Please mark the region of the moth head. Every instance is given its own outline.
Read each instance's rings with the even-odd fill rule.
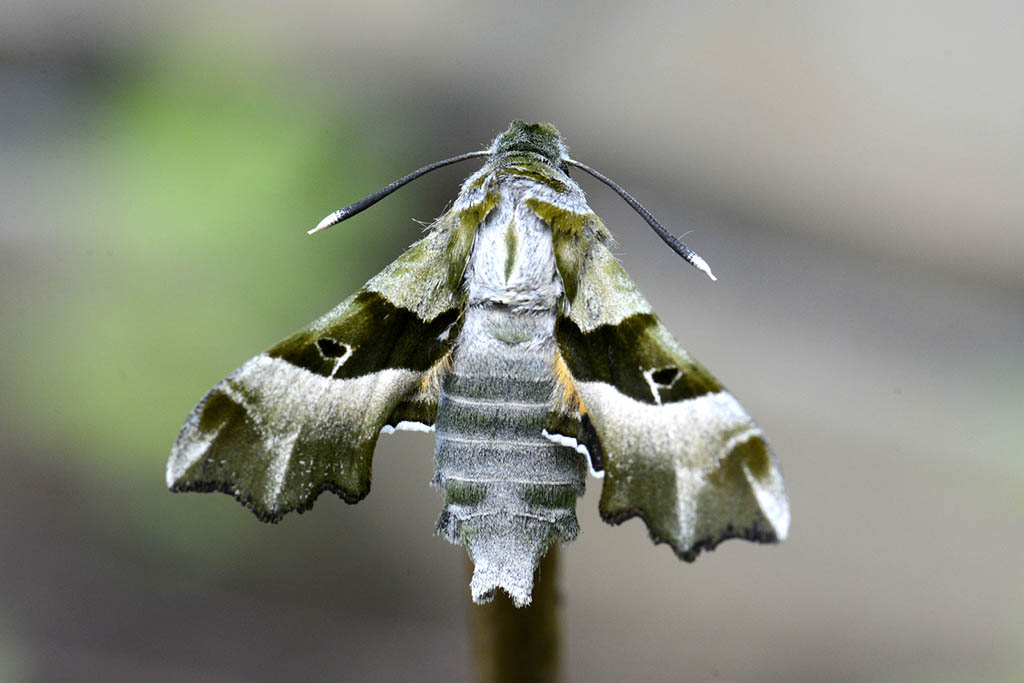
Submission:
[[[565,161],[568,157],[568,149],[558,130],[552,125],[548,123],[539,123],[529,124],[521,120],[514,120],[506,131],[495,138],[489,151],[493,155],[521,152],[530,152],[542,155],[553,167],[565,169]]]
[[[363,199],[330,214],[308,233],[313,234],[345,220],[363,211],[410,182],[430,171],[468,159],[486,156],[497,157],[507,154],[531,153],[538,155],[550,166],[568,175],[570,165],[581,169],[607,185],[620,195],[650,226],[671,248],[688,262],[707,274],[712,280],[716,279],[706,261],[662,226],[657,219],[622,187],[596,170],[570,157],[568,148],[558,130],[550,123],[539,123],[529,124],[521,120],[513,120],[507,130],[495,138],[489,149],[466,153],[424,166]]]

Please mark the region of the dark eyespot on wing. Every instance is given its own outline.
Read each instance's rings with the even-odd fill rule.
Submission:
[[[788,503],[779,466],[755,423],[732,396],[702,366],[690,357],[651,313],[630,314],[618,324],[603,324],[586,333],[564,315],[556,322],[556,340],[583,409],[577,421],[576,439],[587,447],[595,468],[603,465],[604,475],[599,509],[604,520],[616,524],[635,516],[643,518],[654,541],[669,543],[682,560],[690,560],[725,539],[735,537],[770,543],[785,537],[789,524]]]
[[[722,386],[701,365],[687,356],[674,342],[653,314],[641,313],[630,316],[617,325],[603,325],[585,334],[568,318],[560,316],[556,324],[556,337],[560,351],[575,381],[598,381],[614,386],[621,393],[633,399],[647,403],[657,403],[644,372],[655,368],[656,382],[667,385],[659,389],[661,403],[680,401],[720,390]],[[672,382],[662,383],[659,379],[667,379],[670,370],[677,374]]]
[[[458,317],[457,309],[448,310],[429,322],[421,320],[413,311],[395,306],[379,293],[363,290],[357,294],[345,314],[326,330],[314,327],[299,332],[266,352],[270,357],[282,359],[316,374],[341,379],[360,377],[383,368],[407,369],[421,372],[428,370],[450,346],[438,338]],[[337,368],[337,359],[344,356],[346,347],[351,353],[341,366]]]
[[[405,420],[432,425],[436,412],[436,399],[422,389],[424,374],[449,352],[453,338],[439,339],[458,317],[457,309],[443,310],[432,321],[421,320],[415,313],[395,305],[378,292],[363,290],[308,327],[243,365],[213,389],[193,410],[172,450],[167,473],[168,486],[174,491],[221,491],[234,496],[264,521],[276,521],[287,512],[307,510],[322,491],[333,491],[349,502],[356,502],[369,492],[373,449],[382,427]]]
[[[328,337],[324,337],[317,340],[316,344],[322,355],[327,358],[338,358],[346,355],[349,349],[347,345],[338,342]]]
[[[664,368],[653,372],[651,376],[653,381],[658,384],[664,386],[670,386],[680,373],[679,369],[674,367]]]

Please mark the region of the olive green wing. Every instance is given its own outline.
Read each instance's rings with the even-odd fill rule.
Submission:
[[[461,303],[450,281],[445,235],[438,231],[421,240],[353,296],[307,327],[246,363],[210,391],[189,415],[170,454],[166,480],[171,491],[218,491],[231,494],[264,521],[277,521],[288,511],[308,509],[323,490],[332,491],[353,504],[369,492],[372,456],[380,430],[417,423],[428,429],[436,416],[437,392],[430,374],[444,363],[453,341]]]
[[[780,468],[759,427],[713,376],[683,350],[657,318],[604,243],[590,243],[575,262],[576,292],[568,314],[560,317],[556,325],[557,344],[575,396],[575,422],[568,410],[550,420],[554,427],[586,448],[595,468],[603,465],[605,477],[599,506],[602,518],[615,525],[635,516],[643,518],[654,541],[669,543],[681,558],[691,562],[703,550],[733,536],[766,543],[785,539],[789,524],[789,507]]]

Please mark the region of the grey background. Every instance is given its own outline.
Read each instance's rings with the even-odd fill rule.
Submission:
[[[11,680],[462,680],[469,677],[464,552],[431,535],[441,500],[430,487],[432,439],[415,433],[380,439],[372,495],[354,508],[325,495],[313,511],[267,528],[225,496],[169,496],[162,483],[165,460],[180,423],[202,393],[239,364],[333,306],[416,238],[419,225],[442,211],[473,164],[437,172],[347,225],[310,239],[302,234],[324,215],[420,165],[481,146],[515,117],[559,126],[576,157],[618,180],[707,259],[721,280],[713,284],[671,254],[615,194],[582,177],[592,205],[614,233],[624,265],[683,345],[722,379],[762,425],[784,465],[793,515],[791,538],[776,548],[731,541],[689,566],[650,542],[639,520],[610,528],[595,513],[600,484],[592,480],[579,509],[583,534],[562,556],[568,670],[571,680],[690,680],[1011,681],[1024,677],[1021,425],[1024,414],[1024,144],[1024,13],[1017,3],[539,3],[447,2],[150,4],[110,0],[103,2],[10,2],[0,9],[0,327],[6,363],[0,372],[0,678]]]

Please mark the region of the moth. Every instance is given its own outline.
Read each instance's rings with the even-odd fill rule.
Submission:
[[[611,236],[569,174],[571,166],[593,175],[619,193],[677,253],[715,280],[707,262],[672,235],[621,186],[572,157],[554,126],[516,121],[484,150],[436,162],[325,218],[310,234],[350,218],[424,173],[465,159],[485,158],[484,166],[465,181],[457,199],[420,240],[331,312],[246,363],[216,386],[192,410],[173,447],[165,475],[171,491],[221,491],[232,495],[264,521],[275,522],[288,512],[307,510],[325,489],[354,504],[369,494],[372,456],[379,435],[403,428],[436,432],[434,484],[445,496],[436,532],[466,549],[475,567],[469,588],[475,603],[488,602],[500,588],[519,606],[529,605],[537,563],[553,543],[569,543],[580,533],[575,511],[588,472],[602,480],[600,516],[612,525],[640,516],[655,543],[667,542],[681,559],[690,561],[729,537],[772,543],[786,538],[790,516],[781,470],[760,429],[731,394],[675,341],[613,255]]]

